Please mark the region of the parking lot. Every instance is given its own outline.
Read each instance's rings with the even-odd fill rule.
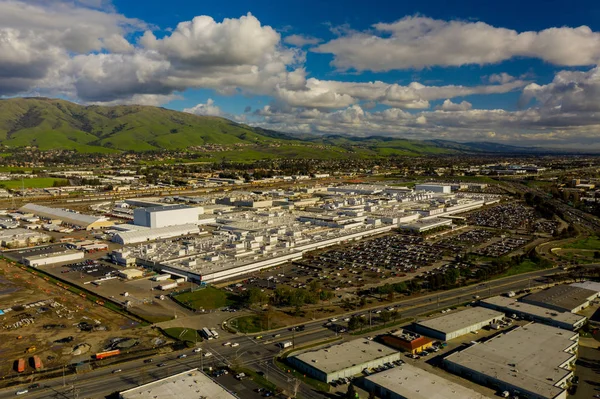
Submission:
[[[275,398],[279,397],[273,392],[261,387],[249,378],[245,378],[239,379],[235,377],[235,373],[228,369],[217,369],[210,373],[211,377],[218,383],[237,395],[239,397],[243,399],[261,399],[265,397],[271,397]],[[271,395],[267,394],[268,391]]]
[[[472,225],[483,226],[506,230],[511,230],[522,229],[531,230],[538,217],[533,209],[518,203],[510,203],[506,204],[502,204],[470,213],[467,218],[468,223]]]
[[[500,257],[505,255],[523,246],[529,242],[531,238],[522,236],[520,237],[505,237],[495,241],[488,245],[473,252],[478,255],[490,257]]]

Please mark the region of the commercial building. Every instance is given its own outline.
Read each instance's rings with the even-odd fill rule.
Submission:
[[[598,292],[587,289],[569,285],[558,285],[548,289],[529,295],[521,299],[524,302],[554,310],[565,312],[571,312],[575,313],[589,306],[591,301],[598,296]]]
[[[586,281],[570,284],[570,286],[589,290],[594,291],[596,292],[598,296],[596,297],[600,298],[600,282]]]
[[[433,184],[418,184],[416,185],[415,186],[415,190],[418,191],[429,191],[439,193],[447,193],[447,194],[451,193],[451,185]]]
[[[122,278],[129,280],[130,279],[136,278],[143,277],[144,274],[143,271],[136,269],[126,269],[118,271],[117,275]]]
[[[448,227],[452,226],[452,219],[430,218],[432,219],[424,219],[415,221],[415,222],[399,226],[402,230],[406,230],[419,233],[428,231],[437,228],[446,226]]]
[[[493,323],[496,323],[504,319],[504,314],[495,310],[479,307],[472,307],[462,311],[449,313],[440,317],[419,321],[414,324],[415,331],[421,334],[434,338],[446,341],[450,340],[480,329]]]
[[[35,267],[51,264],[70,262],[75,262],[84,259],[84,253],[81,251],[72,250],[68,250],[63,252],[58,252],[47,254],[36,255],[23,258],[23,263],[28,266]]]
[[[154,381],[119,393],[119,399],[145,399],[168,398],[199,398],[222,399],[235,399],[238,398],[196,368],[172,376]]]
[[[328,382],[341,378],[354,376],[361,373],[362,370],[380,366],[386,363],[395,361],[400,359],[400,355],[397,351],[375,342],[364,339],[359,339],[347,342],[321,349],[305,352],[288,358],[291,365],[301,372],[309,375],[321,381]]]
[[[555,327],[574,331],[582,327],[588,318],[569,312],[558,311],[527,303],[518,301],[512,298],[501,296],[496,296],[490,298],[484,299],[480,301],[480,305],[487,308],[497,310],[503,312],[508,315],[515,315],[521,318],[549,325]]]
[[[161,206],[142,208],[138,208],[134,210],[134,224],[140,226],[152,228],[159,228],[178,225],[195,224],[198,220],[198,216],[204,213],[202,207],[192,207],[185,205],[173,205],[171,206]]]
[[[448,370],[480,384],[492,387],[502,391],[506,391],[521,398],[540,399],[563,399],[567,398],[566,386],[573,374],[571,368],[575,362],[579,334],[541,324],[531,323],[492,338],[483,343],[477,343],[462,351],[454,353],[444,359],[444,364]]]
[[[488,397],[473,390],[462,386],[422,369],[418,368],[407,363],[405,363],[400,366],[382,372],[376,373],[365,378],[362,383],[365,390],[369,392],[374,392],[377,397],[388,399],[488,399]]]
[[[7,230],[0,230],[0,243],[3,247],[10,248],[18,248],[45,243],[49,242],[52,238],[48,235],[30,230],[32,229],[15,228]]]
[[[130,244],[140,243],[144,242],[177,237],[193,234],[199,234],[199,227],[195,224],[183,224],[185,225],[180,225],[157,228],[146,228],[138,230],[134,230],[119,232],[115,233],[112,238],[112,241],[123,245]]]
[[[19,211],[23,213],[30,213],[42,218],[53,220],[59,220],[64,224],[78,228],[89,230],[105,228],[113,225],[113,222],[104,217],[99,217],[83,214],[68,210],[48,207],[31,203],[30,203],[21,207]]]
[[[378,338],[382,343],[395,349],[414,354],[419,353],[433,346],[433,340],[412,332],[404,330],[400,330],[394,333],[383,335]]]

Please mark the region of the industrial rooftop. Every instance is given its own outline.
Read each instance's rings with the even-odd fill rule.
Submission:
[[[331,373],[387,356],[398,353],[397,351],[375,342],[364,339],[357,339],[355,340],[335,345],[322,349],[306,352],[296,355],[295,358],[327,374]]]
[[[570,312],[588,301],[599,294],[595,291],[568,285],[558,285],[548,289],[529,295],[523,298],[522,301],[554,309],[558,309]]]
[[[500,306],[508,310],[525,313],[542,318],[550,320],[554,320],[561,323],[575,325],[586,319],[585,317],[569,312],[562,312],[527,303],[517,301],[515,299],[502,296],[494,296],[496,297],[487,298],[480,301],[484,304],[488,303],[495,306]]]
[[[531,323],[495,337],[483,343],[475,344],[464,350],[450,355],[444,361],[450,365],[455,364],[467,369],[548,398],[553,398],[565,390],[554,385],[569,376],[572,372],[562,367],[567,363],[575,360],[576,354],[567,351],[576,346],[578,334],[573,332],[535,323]]]
[[[502,317],[503,313],[490,309],[479,307],[472,307],[458,312],[452,312],[442,316],[427,320],[419,321],[418,324],[425,327],[441,332],[448,333],[460,330],[466,327],[490,320],[489,319]]]
[[[366,377],[367,380],[388,390],[395,393],[401,397],[413,399],[487,399],[488,397],[475,391],[452,382],[434,374],[406,363],[401,366]]]
[[[194,398],[198,399],[202,398],[219,399],[235,399],[236,397],[221,386],[196,369],[194,369],[149,383],[120,393],[120,399],[145,399],[168,398]]]

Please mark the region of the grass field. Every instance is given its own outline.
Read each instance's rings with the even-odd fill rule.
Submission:
[[[510,268],[505,272],[495,277],[496,278],[501,278],[535,271],[542,270],[546,268],[536,263],[529,260],[527,260],[517,265]]]
[[[596,250],[600,250],[600,238],[596,236],[591,236],[593,237],[589,237],[582,239],[578,240],[564,246],[563,248],[578,249]]]
[[[211,287],[207,287],[193,292],[189,292],[174,296],[176,300],[194,309],[217,309],[235,304],[235,296],[224,291]]]
[[[285,327],[272,320],[270,321],[269,326],[263,317],[255,315],[250,316],[243,316],[239,318],[232,320],[229,324],[233,327],[239,331],[243,333],[255,333],[266,330],[271,329],[275,329]]]
[[[26,188],[42,188],[53,187],[55,181],[62,182],[67,182],[63,179],[47,178],[29,178],[31,179],[16,180],[0,181],[0,185],[7,189],[19,189],[23,186]]]
[[[189,328],[185,328],[173,327],[175,328],[170,328],[163,330],[165,334],[174,339],[184,341],[194,342],[198,342],[202,341],[202,337],[200,335],[195,329]]]

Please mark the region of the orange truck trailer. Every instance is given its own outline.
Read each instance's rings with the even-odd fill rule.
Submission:
[[[118,349],[114,350],[108,351],[105,352],[102,352],[95,354],[95,359],[99,360],[102,359],[118,355],[120,354],[120,350]]]
[[[26,365],[25,360],[21,358],[22,359],[18,359],[17,364],[17,371],[20,373],[24,372],[25,370]]]
[[[38,370],[42,368],[43,366],[41,360],[39,356],[35,355],[34,357],[33,355],[33,363],[36,370]]]

